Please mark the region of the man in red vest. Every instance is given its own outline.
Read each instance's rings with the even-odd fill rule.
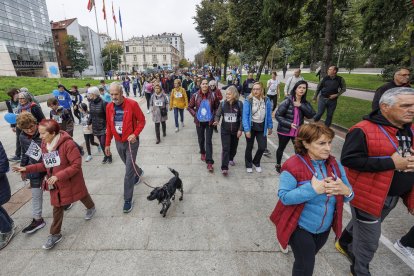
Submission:
[[[126,166],[126,171],[124,179],[124,203],[123,212],[128,213],[133,209],[133,197],[134,185],[140,182],[140,178],[143,174],[143,170],[135,163],[139,144],[139,136],[145,125],[145,117],[137,102],[131,99],[125,98],[123,95],[122,85],[118,82],[112,82],[109,88],[112,102],[107,105],[106,110],[106,133],[105,152],[107,156],[111,156],[110,147],[111,141],[113,137],[115,138],[116,148],[121,159]]]
[[[383,94],[379,102],[380,109],[376,109],[368,115],[363,120],[352,127],[346,137],[342,152],[341,162],[347,169],[347,175],[354,192],[354,198],[351,202],[352,219],[335,245],[337,249],[351,261],[351,272],[355,275],[371,275],[369,271],[369,264],[377,250],[381,233],[381,223],[396,205],[400,197],[404,199],[404,203],[407,207],[409,212],[414,215],[414,156],[413,143],[414,89],[401,87],[390,89]],[[402,252],[405,246],[414,246],[405,244],[401,246],[404,237],[394,246]],[[414,261],[413,252],[406,250],[406,256]]]

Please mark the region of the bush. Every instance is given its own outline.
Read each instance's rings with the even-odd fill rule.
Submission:
[[[392,65],[385,65],[383,70],[381,76],[384,81],[391,81],[394,79],[394,75],[397,69],[405,66],[403,66],[391,64]],[[410,83],[414,83],[414,76],[412,73],[411,76]],[[408,69],[413,73],[414,72],[414,68],[410,67],[405,67]]]

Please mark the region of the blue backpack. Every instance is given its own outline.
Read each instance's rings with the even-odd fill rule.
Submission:
[[[199,107],[197,111],[197,120],[200,122],[208,122],[212,120],[213,116],[211,109],[210,104],[208,99],[203,99],[205,100],[202,100]]]

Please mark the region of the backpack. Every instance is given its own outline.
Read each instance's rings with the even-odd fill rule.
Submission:
[[[199,107],[197,111],[197,120],[200,122],[210,122],[213,117],[212,111],[211,110],[210,103],[208,99],[203,99],[201,102]]]

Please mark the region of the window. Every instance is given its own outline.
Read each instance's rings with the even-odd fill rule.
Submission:
[[[129,46],[125,46],[125,52],[129,52]]]
[[[163,55],[163,61],[166,61],[166,55]]]
[[[136,52],[136,47],[133,47],[133,52]]]
[[[152,52],[156,52],[156,47],[152,47]]]
[[[163,52],[166,52],[166,48],[164,46],[163,48]]]
[[[156,55],[152,55],[152,59],[155,60],[157,59],[157,56]]]
[[[134,62],[135,61],[137,61],[137,56],[135,54],[133,57]]]

